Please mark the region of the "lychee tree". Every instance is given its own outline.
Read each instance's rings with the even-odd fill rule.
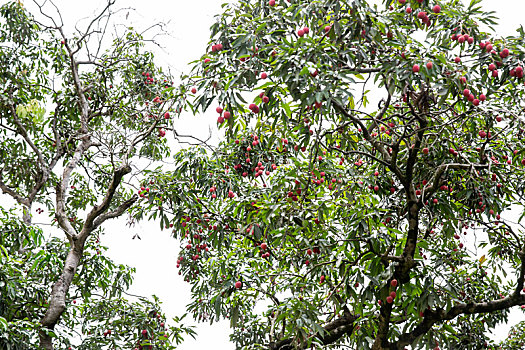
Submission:
[[[223,317],[231,319],[232,339],[241,349],[357,348],[362,349],[469,349],[494,346],[487,333],[498,323],[507,321],[510,309],[525,305],[525,229],[520,222],[523,211],[525,163],[524,132],[523,28],[519,28],[516,36],[500,38],[491,28],[496,19],[475,0],[465,5],[460,1],[388,0],[375,7],[363,0],[329,1],[264,1],[242,0],[226,5],[213,26],[209,48],[184,79],[189,109],[194,113],[210,109],[217,111],[217,126],[224,136],[219,147],[197,147],[177,153],[174,172],[150,171],[145,178],[156,183],[135,212],[139,218],[146,203],[182,243],[177,265],[183,278],[191,284],[194,300],[189,307],[196,318],[212,322]]]
[[[521,348],[525,346],[525,342],[522,336],[525,332],[525,322],[521,321],[521,322],[511,328],[506,339],[500,344],[499,349],[506,350],[517,349]]]
[[[180,324],[180,318],[168,323],[160,307],[160,301],[126,294],[133,280],[133,268],[116,264],[102,254],[105,249],[100,242],[105,221],[125,215],[134,203],[149,190],[134,177],[146,166],[169,155],[165,134],[178,102],[176,89],[172,87],[171,76],[155,64],[153,54],[144,47],[149,40],[132,28],[109,30],[115,23],[114,0],[109,0],[99,13],[72,33],[68,31],[57,8],[50,2],[34,2],[36,16],[29,12],[20,1],[10,1],[0,6],[0,235],[0,349],[11,349],[173,349],[191,329]],[[14,201],[18,210],[7,211]]]
[[[72,282],[66,300],[66,307],[53,331],[54,347],[60,349],[91,349],[138,348],[173,349],[182,339],[184,334],[188,333],[192,334],[192,329],[183,325],[180,318],[176,318],[174,322],[168,322],[158,299],[151,300],[138,296],[130,295],[128,289],[133,280],[134,268],[116,263],[106,256],[105,252],[107,248],[101,244],[102,233],[98,230],[86,243],[82,261]],[[40,321],[49,306],[50,291],[49,287],[58,279],[62,271],[62,264],[69,250],[66,242],[58,237],[49,237],[36,225],[27,225],[19,218],[14,210],[8,211],[0,207],[0,349],[32,350],[38,348],[38,334],[41,326]]]

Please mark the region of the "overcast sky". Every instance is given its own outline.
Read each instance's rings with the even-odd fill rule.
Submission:
[[[124,220],[116,220],[105,225],[106,233],[101,242],[110,247],[109,254],[115,261],[136,267],[137,271],[132,289],[133,293],[148,296],[154,293],[163,300],[165,313],[172,316],[184,314],[185,306],[190,300],[189,296],[190,285],[182,281],[175,268],[178,250],[178,242],[170,238],[168,231],[160,231],[157,223],[143,222],[129,230],[122,230]],[[213,22],[214,15],[220,12],[222,0],[117,0],[117,7],[131,7],[137,10],[131,12],[129,19],[136,27],[145,27],[153,23],[168,22],[167,30],[172,34],[158,39],[165,49],[157,51],[157,56],[161,65],[168,65],[176,77],[188,69],[187,63],[200,57],[204,51],[209,37],[209,28]],[[228,342],[229,331],[228,322],[211,325],[201,324],[197,329],[198,335],[196,340],[188,339],[179,348],[183,350],[212,349],[229,350],[235,347]],[[485,9],[496,11],[500,18],[499,35],[513,35],[517,27],[524,22],[525,0],[486,0],[482,2]],[[67,26],[73,27],[79,18],[88,17],[106,1],[100,0],[54,0],[61,11]],[[176,125],[181,132],[187,131],[200,136],[207,136],[209,121],[216,117],[213,113],[207,116],[192,117],[187,115]],[[510,326],[502,326],[497,329],[497,339],[504,339]],[[0,194],[0,205],[7,205],[12,202]],[[141,236],[142,240],[130,239],[136,232]],[[31,7],[31,0],[25,0],[26,7]],[[516,321],[521,313],[514,313]]]

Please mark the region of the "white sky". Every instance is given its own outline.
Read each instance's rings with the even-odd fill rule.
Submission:
[[[117,262],[136,267],[137,271],[131,293],[147,296],[155,293],[164,303],[164,310],[169,316],[182,315],[185,311],[185,306],[190,300],[190,285],[183,282],[175,267],[178,250],[178,242],[169,237],[169,231],[160,231],[157,223],[144,221],[132,229],[123,229],[124,220],[115,220],[105,224],[106,235],[102,237],[102,243],[110,248],[108,254]],[[160,51],[156,54],[162,65],[169,64],[175,77],[188,69],[187,63],[201,56],[205,49],[209,35],[209,28],[213,22],[213,15],[220,13],[222,0],[119,0],[116,7],[131,7],[137,10],[130,18],[137,27],[145,27],[157,21],[169,22],[167,29],[173,35],[157,39],[166,47],[164,52]],[[213,325],[199,324],[197,330],[198,334],[196,340],[189,338],[178,348],[184,350],[211,349],[229,350],[235,348],[229,341],[229,326],[227,322],[213,323]],[[500,35],[511,35],[520,24],[524,24],[525,0],[486,0],[481,3],[485,9],[496,11],[502,24],[497,28]],[[68,26],[72,26],[81,18],[90,16],[105,1],[97,0],[55,0]],[[179,132],[205,137],[208,132],[208,126],[215,117],[215,112],[205,116],[193,117],[188,115],[176,123]],[[499,340],[506,337],[509,325],[505,325],[497,328],[495,337]],[[0,194],[0,205],[11,203],[6,196]],[[518,322],[521,313],[514,312],[513,321]],[[137,232],[142,239],[130,239]],[[30,7],[30,0],[24,0],[25,4]],[[189,324],[194,322],[189,318]]]

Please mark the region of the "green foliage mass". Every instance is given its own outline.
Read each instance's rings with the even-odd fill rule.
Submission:
[[[410,344],[413,348],[478,349],[491,345],[487,332],[507,318],[511,307],[525,304],[523,289],[525,230],[509,211],[524,202],[524,139],[523,28],[514,36],[499,39],[492,30],[495,14],[484,11],[478,0],[464,6],[461,1],[387,1],[375,7],[364,1],[274,1],[243,0],[225,5],[212,29],[207,53],[193,63],[191,72],[185,77],[188,107],[194,112],[217,109],[217,127],[225,134],[218,148],[196,147],[177,153],[174,171],[151,171],[145,178],[155,184],[135,212],[141,218],[143,205],[158,211],[152,215],[182,243],[178,264],[183,279],[191,285],[194,301],[188,309],[203,322],[229,318],[233,331],[232,339],[239,349],[298,349],[320,348],[401,349]]]

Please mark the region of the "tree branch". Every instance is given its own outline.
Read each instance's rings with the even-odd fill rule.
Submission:
[[[135,196],[120,205],[115,211],[102,215],[109,207],[116,191],[121,182],[122,178],[132,170],[130,164],[124,164],[114,171],[112,180],[106,192],[105,197],[100,205],[95,205],[88,214],[82,230],[76,239],[83,242],[94,229],[108,219],[120,215],[136,201],[137,197]]]
[[[442,175],[449,169],[461,170],[476,169],[484,169],[490,166],[487,164],[476,164],[472,163],[468,164],[458,163],[450,163],[446,164],[440,164],[435,171],[433,176],[430,181],[431,186],[422,188],[422,193],[421,197],[423,202],[427,199],[434,193],[436,192],[440,185],[440,180]]]
[[[44,166],[44,161],[42,153],[40,151],[32,141],[27,132],[27,131],[18,118],[17,115],[14,105],[10,102],[8,102],[11,113],[13,117],[13,120],[17,127],[19,131],[18,134],[21,135],[37,156],[40,167],[43,168]],[[13,97],[11,93],[9,93],[9,97],[11,101]]]
[[[19,194],[14,190],[8,187],[2,180],[2,175],[3,169],[0,169],[0,189],[4,194],[8,194],[20,204],[22,205],[26,205],[27,207],[28,203],[27,198],[25,198]]]
[[[354,327],[354,322],[358,319],[359,315],[346,315],[348,316],[343,316],[331,322],[324,326],[325,334],[321,336],[318,332],[314,337],[319,338],[323,344],[327,345],[332,343],[339,339],[346,334],[352,331]],[[306,345],[296,346],[293,344],[294,340],[290,338],[284,339],[274,343],[270,343],[268,347],[271,350],[304,350],[310,347]]]
[[[120,204],[115,210],[106,213],[101,215],[93,221],[93,229],[95,229],[108,219],[119,217],[137,201],[138,197],[139,196],[135,195],[133,197]]]
[[[363,135],[366,140],[376,149],[382,154],[384,162],[386,162],[389,168],[394,172],[401,182],[405,182],[405,178],[401,171],[392,163],[390,155],[382,144],[373,138],[366,127],[362,122],[362,121],[346,111],[346,109],[336,101],[332,99],[332,102],[336,110],[343,114],[346,118],[350,119],[355,126],[362,130]]]
[[[406,346],[411,344],[420,336],[428,332],[432,327],[436,323],[448,320],[451,320],[461,314],[474,314],[492,312],[507,309],[514,306],[521,305],[525,305],[525,294],[513,294],[512,296],[501,299],[478,303],[470,303],[466,304],[462,303],[454,306],[447,313],[443,309],[431,310],[425,310],[423,321],[410,332],[400,335],[398,340],[391,345],[390,349],[401,350]]]

